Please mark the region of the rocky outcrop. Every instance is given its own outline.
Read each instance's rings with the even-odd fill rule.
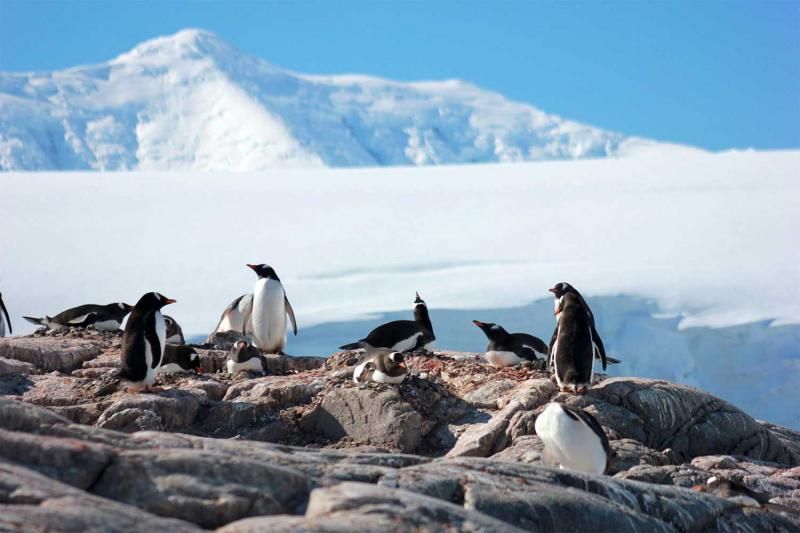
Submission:
[[[503,531],[530,530],[696,531],[797,530],[800,524],[800,433],[757,421],[728,403],[696,389],[662,381],[631,378],[602,379],[583,396],[561,394],[536,364],[496,371],[470,353],[407,357],[412,376],[399,386],[355,385],[351,379],[353,353],[336,354],[319,366],[314,361],[274,363],[272,376],[214,374],[161,376],[162,393],[133,395],[113,385],[119,339],[113,335],[96,335],[101,353],[71,371],[52,371],[47,357],[62,361],[61,351],[47,352],[52,336],[5,339],[9,343],[39,344],[44,367],[29,362],[0,377],[0,530],[26,529],[112,531],[151,529],[246,531],[269,530],[294,531],[456,530]],[[533,428],[538,414],[552,399],[582,407],[594,414],[608,435],[614,454],[606,477],[556,470],[543,464],[542,445]],[[779,511],[744,507],[733,501],[689,490],[715,476],[765,495]],[[90,332],[62,332],[58,342],[83,344]],[[198,348],[205,365],[216,367],[217,352]]]

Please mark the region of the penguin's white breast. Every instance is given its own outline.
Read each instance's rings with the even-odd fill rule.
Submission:
[[[155,311],[155,323],[156,333],[159,340],[160,347],[159,362],[158,366],[160,366],[163,361],[163,353],[165,348],[166,340],[166,325],[162,314],[158,311]]]
[[[581,421],[574,419],[564,412],[562,408],[556,404],[550,404],[536,420],[535,427],[536,432],[544,442],[547,449],[559,463],[566,468],[589,473],[602,474],[605,470],[607,458],[601,441],[594,431]]]
[[[120,322],[113,320],[105,320],[107,321],[95,322],[94,325],[95,329],[101,331],[116,331],[120,326]]]
[[[379,383],[394,384],[398,384],[403,382],[406,376],[405,373],[399,376],[390,376],[376,369],[373,372],[372,377],[372,381]]]
[[[254,294],[253,322],[254,328],[258,327],[259,331],[255,331],[256,335],[262,337],[262,340],[276,340],[286,336],[286,315],[284,290],[280,282],[268,279],[261,279],[256,284]]]
[[[495,368],[502,368],[519,364],[525,361],[513,352],[509,351],[498,351],[492,350],[486,352],[485,356],[488,362]]]

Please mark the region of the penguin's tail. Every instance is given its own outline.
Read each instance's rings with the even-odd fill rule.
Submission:
[[[42,326],[46,326],[48,321],[47,317],[41,318],[37,318],[33,317],[23,316],[24,319],[29,322],[36,325]]]
[[[344,350],[355,350],[359,349],[363,347],[362,342],[363,341],[358,341],[356,342],[344,345],[339,347],[339,349]]]

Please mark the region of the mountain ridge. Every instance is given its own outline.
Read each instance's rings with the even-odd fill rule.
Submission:
[[[564,119],[458,79],[402,82],[361,74],[311,75],[285,69],[243,52],[207,30],[190,29],[144,42],[106,62],[51,72],[0,73],[0,170],[259,170],[283,166],[351,167],[502,162],[623,156],[654,149],[696,149],[611,132]]]

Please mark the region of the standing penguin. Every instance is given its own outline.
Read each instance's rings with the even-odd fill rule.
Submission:
[[[59,313],[52,317],[47,316],[39,318],[24,316],[23,318],[29,322],[51,329],[58,329],[62,327],[86,327],[94,325],[96,330],[105,331],[118,331],[124,318],[132,309],[131,305],[121,302],[116,302],[105,305],[87,304],[68,309]]]
[[[559,463],[560,468],[595,474],[603,474],[607,469],[608,461],[612,454],[608,440],[601,426],[591,414],[581,409],[575,408],[556,402],[551,402],[535,420],[535,432],[544,442],[546,456]]]
[[[185,339],[180,325],[170,316],[164,314],[164,318],[166,327],[166,343],[170,344],[179,345],[185,344]]]
[[[366,337],[358,341],[341,346],[341,350],[352,350],[368,348],[387,348],[394,351],[405,352],[421,349],[431,351],[434,345],[435,337],[427,306],[417,292],[414,304],[414,320],[396,320],[381,325],[372,330]]]
[[[403,353],[384,348],[370,348],[359,359],[354,369],[353,378],[354,382],[359,383],[365,383],[370,381],[379,383],[396,384],[402,383],[409,372],[404,364],[404,358]]]
[[[556,337],[551,350],[551,355],[556,381],[562,391],[567,391],[570,385],[575,393],[584,393],[591,384],[593,374],[594,346],[592,341],[590,319],[588,314],[581,304],[577,296],[571,293],[566,293],[560,300],[557,312],[559,316],[556,331]]]
[[[9,315],[6,308],[2,298],[2,294],[0,292],[0,311],[2,311],[2,314],[0,314],[0,337],[5,337],[6,331],[5,324],[8,323],[8,332],[13,333]]]
[[[256,272],[258,279],[254,287],[251,319],[252,323],[254,343],[262,352],[282,354],[286,343],[286,320],[287,314],[291,321],[294,334],[297,335],[297,327],[294,313],[279,278],[272,267],[264,264],[256,265],[248,264],[247,266]],[[245,316],[245,326],[247,323],[247,316]]]
[[[166,327],[164,319],[160,311],[164,306],[176,302],[154,291],[143,295],[134,307],[128,320],[123,334],[121,350],[121,368],[120,377],[127,382],[134,388],[148,388],[154,384],[158,368],[161,364],[166,341]]]
[[[473,323],[481,329],[489,340],[485,356],[490,365],[496,368],[501,368],[520,364],[526,361],[536,361],[539,357],[546,358],[548,347],[540,338],[524,333],[509,333],[501,326],[491,323],[483,323],[474,319]]]
[[[558,320],[559,316],[559,303],[565,294],[574,294],[589,317],[591,328],[594,353],[594,357],[601,360],[603,370],[606,371],[607,363],[616,364],[621,362],[620,360],[606,356],[605,349],[601,338],[596,330],[595,322],[593,314],[590,308],[580,293],[572,286],[568,283],[561,281],[547,291],[553,293],[556,319]],[[549,346],[552,347],[556,337],[557,327],[555,329]]]

